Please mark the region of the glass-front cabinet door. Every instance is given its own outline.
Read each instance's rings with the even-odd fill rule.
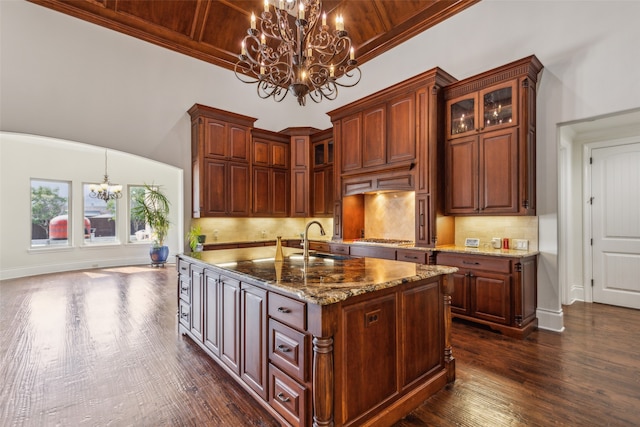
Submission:
[[[481,109],[480,115],[482,122],[479,126],[481,131],[517,125],[517,80],[500,85],[491,87],[481,91],[479,99],[481,103],[480,107]]]
[[[476,132],[478,121],[477,115],[478,103],[478,99],[477,94],[469,94],[453,99],[447,102],[447,130],[449,137],[456,137],[466,135],[466,134]]]

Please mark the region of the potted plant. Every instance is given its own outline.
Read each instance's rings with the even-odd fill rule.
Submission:
[[[136,220],[144,221],[152,230],[153,243],[150,250],[150,254],[152,265],[164,265],[168,257],[169,251],[168,247],[163,244],[168,232],[170,225],[169,217],[170,203],[166,196],[159,186],[144,184],[145,191],[141,192],[134,196],[132,211],[132,217]]]
[[[199,252],[203,250],[203,244],[206,240],[206,236],[201,233],[201,228],[199,224],[195,226],[191,226],[189,231],[186,236],[186,240],[187,239],[192,252]]]

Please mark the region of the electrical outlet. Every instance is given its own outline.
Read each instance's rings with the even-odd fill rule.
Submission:
[[[528,250],[528,240],[518,239],[514,239],[514,243],[513,245],[515,250]]]

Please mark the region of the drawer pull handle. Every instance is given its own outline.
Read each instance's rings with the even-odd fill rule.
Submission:
[[[181,290],[184,292],[188,292],[189,288],[190,287],[181,287]]]
[[[292,350],[286,346],[281,344],[282,345],[278,345],[278,350],[284,353],[290,352]]]
[[[182,312],[181,315],[182,318],[188,318],[188,312]]]
[[[463,261],[462,263],[464,264],[471,265],[480,265],[480,263],[478,262]]]
[[[283,313],[290,313],[291,311],[291,310],[285,307],[279,307],[277,310],[278,312]]]
[[[404,258],[409,259],[417,260],[419,258],[416,256],[409,256],[405,255]]]
[[[290,399],[290,398],[286,396],[281,392],[279,393],[278,393],[277,397],[281,402],[285,403],[289,401]]]

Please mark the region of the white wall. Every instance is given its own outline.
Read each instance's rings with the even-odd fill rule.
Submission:
[[[293,126],[312,126],[323,129],[330,125],[326,112],[436,66],[461,79],[535,53],[545,66],[539,85],[537,122],[538,126],[538,202],[541,260],[539,270],[539,325],[552,329],[562,329],[561,295],[558,271],[558,217],[557,124],[637,107],[640,102],[640,61],[638,53],[640,1],[561,1],[485,0],[362,66],[363,78],[358,86],[341,90],[337,101],[299,107],[292,97],[279,104],[257,98],[254,87],[240,83],[231,72],[216,67],[21,0],[2,0],[0,4],[0,111],[0,129],[58,137],[109,147],[165,162],[185,169],[186,218],[190,207],[189,125],[187,109],[196,102],[259,118],[257,126],[272,130]]]
[[[71,218],[83,218],[84,213],[82,184],[101,182],[104,174],[105,150],[94,146],[51,138],[22,134],[0,132],[0,236],[0,279],[17,277],[76,269],[120,265],[149,264],[150,242],[128,243],[128,221],[117,221],[117,233],[120,242],[103,245],[84,244],[82,233],[72,233],[69,247],[45,247],[31,248],[31,178],[67,181],[71,183]],[[108,171],[111,183],[124,185],[124,197],[117,202],[116,219],[128,218],[127,185],[155,184],[162,187],[171,202],[170,221],[173,225],[165,242],[170,250],[170,261],[182,249],[183,174],[181,169],[154,161],[125,153],[108,150]]]

